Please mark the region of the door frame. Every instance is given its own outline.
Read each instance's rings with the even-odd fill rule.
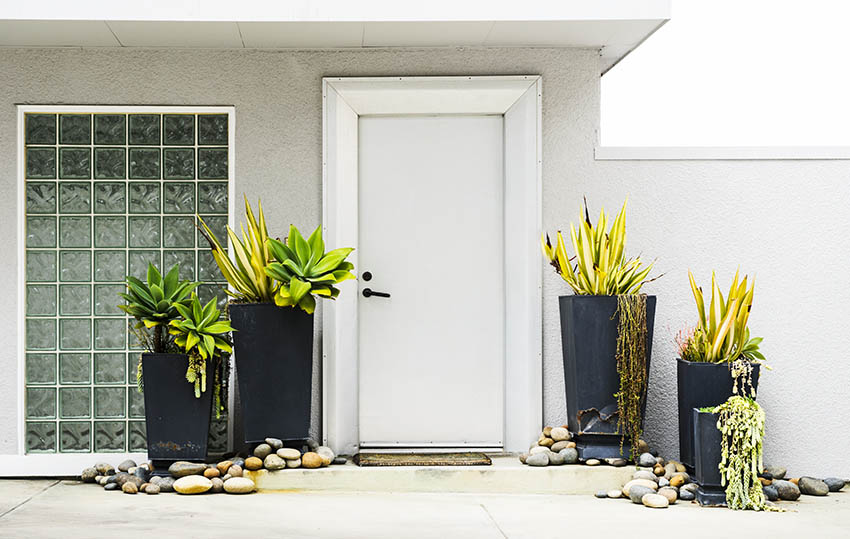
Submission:
[[[358,120],[361,115],[462,114],[504,114],[505,220],[504,224],[505,274],[504,451],[522,451],[539,435],[542,424],[542,259],[537,243],[542,229],[542,110],[541,77],[534,75],[511,76],[415,77],[325,77],[322,82],[323,116],[323,233],[328,245],[356,247],[349,259],[358,267]],[[342,292],[336,301],[322,303],[322,441],[338,454],[355,454],[359,449],[358,283],[354,281],[342,284]],[[447,304],[464,301],[461,291],[448,290]]]

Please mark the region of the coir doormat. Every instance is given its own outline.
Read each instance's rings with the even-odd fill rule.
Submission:
[[[492,465],[491,459],[483,453],[473,452],[463,453],[359,453],[354,456],[354,463],[360,466],[464,466]]]

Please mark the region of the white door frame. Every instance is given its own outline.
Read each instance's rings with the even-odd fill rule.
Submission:
[[[358,245],[358,118],[362,115],[438,114],[504,114],[505,228],[505,408],[504,451],[522,451],[539,435],[542,424],[542,261],[538,246],[541,229],[542,184],[541,135],[541,78],[537,76],[483,76],[479,77],[416,77],[324,78],[322,86],[323,102],[323,232],[327,244],[334,247]],[[358,282],[342,284],[342,292],[336,301],[323,303],[322,407],[323,441],[338,454],[355,454],[359,449]],[[463,290],[446,290],[447,306],[463,304]],[[358,268],[358,254],[356,249],[349,258]]]

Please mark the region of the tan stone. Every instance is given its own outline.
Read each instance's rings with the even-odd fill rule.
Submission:
[[[677,473],[677,474],[670,478],[670,485],[674,487],[679,487],[685,484],[685,478],[683,474]]]
[[[129,482],[125,482],[122,486],[122,490],[124,493],[131,494],[135,494],[138,492],[138,488],[135,483],[128,481]]]
[[[773,481],[771,479],[767,479],[762,477],[759,477],[759,481],[761,482],[763,486],[767,486],[771,485]]]
[[[245,494],[253,492],[256,488],[254,482],[247,478],[243,477],[234,477],[225,482],[223,486],[225,492],[231,494]]]
[[[243,474],[243,470],[241,466],[237,465],[232,465],[228,470],[226,475],[228,475],[232,477],[241,477]]]
[[[622,489],[622,492],[625,497],[629,497],[629,491],[632,486],[643,486],[649,488],[654,491],[657,491],[658,487],[657,483],[654,481],[646,479],[633,479],[625,484]]]
[[[668,499],[669,504],[675,504],[678,498],[678,494],[675,488],[665,487],[658,490],[658,494],[663,496]]]
[[[211,479],[211,478],[218,477],[221,475],[220,471],[216,468],[209,468],[204,471],[204,476]]]
[[[277,450],[277,455],[282,458],[286,460],[293,460],[301,458],[301,453],[299,450],[292,448],[282,448]]]
[[[655,508],[667,508],[669,505],[668,499],[660,494],[646,494],[642,497],[641,501],[646,507]]]
[[[229,460],[224,460],[226,461],[219,462],[216,466],[221,475],[225,475],[228,471],[228,470],[233,464],[233,462]]]
[[[261,469],[263,466],[263,461],[257,457],[252,457],[245,458],[245,469],[253,471]],[[231,475],[234,475],[231,471]]]
[[[311,469],[318,468],[322,466],[322,460],[321,456],[314,452],[308,452],[301,456],[302,466],[305,468]]]
[[[209,478],[198,475],[190,475],[179,478],[174,482],[173,487],[175,491],[181,494],[199,494],[204,493],[211,489],[213,485]]]
[[[549,437],[551,435],[552,427],[545,427],[542,432],[542,434],[541,438]]]
[[[562,441],[566,441],[570,439],[570,434],[568,430],[562,427],[556,427],[551,430],[550,436],[555,442]]]
[[[657,476],[663,476],[665,475],[665,471],[664,467],[657,463],[653,470],[653,473]]]
[[[541,441],[537,442],[539,446],[547,447],[551,447],[555,442],[552,438],[546,438]]]

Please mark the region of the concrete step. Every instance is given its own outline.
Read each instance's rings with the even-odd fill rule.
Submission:
[[[317,469],[288,469],[277,471],[262,470],[243,473],[254,480],[259,490],[297,491],[423,492],[493,493],[508,494],[558,494],[587,495],[602,490],[621,488],[632,476],[635,470],[634,466],[621,467],[573,465],[532,467],[521,464],[516,456],[491,456],[493,464],[489,466],[410,466],[388,467],[360,467],[352,463]]]

